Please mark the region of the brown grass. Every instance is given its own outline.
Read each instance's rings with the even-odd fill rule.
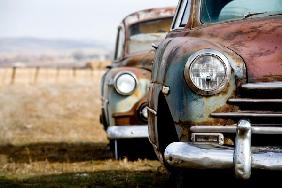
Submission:
[[[26,70],[17,73],[16,81],[12,85],[4,81],[0,87],[0,187],[92,187],[163,187],[167,180],[167,175],[158,161],[143,160],[133,161],[116,161],[112,159],[112,155],[107,145],[108,143],[105,132],[99,122],[100,107],[99,86],[100,78],[104,71],[89,72],[89,70],[76,72],[75,78],[70,71],[65,71],[60,73],[59,79],[55,80],[52,74],[52,70],[47,70],[41,72],[36,83],[32,83],[34,76],[29,74],[31,70]]]

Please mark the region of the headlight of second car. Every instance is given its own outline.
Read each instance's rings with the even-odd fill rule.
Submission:
[[[191,55],[187,62],[185,66],[184,75],[187,83],[190,87],[193,90],[197,93],[203,95],[212,95],[218,93],[223,90],[229,81],[230,77],[231,71],[228,59],[224,55],[218,51],[211,49],[203,49]]]
[[[114,85],[117,92],[122,95],[129,95],[133,93],[137,86],[137,81],[136,77],[133,73],[129,72],[125,72],[118,74],[115,79],[115,85]]]

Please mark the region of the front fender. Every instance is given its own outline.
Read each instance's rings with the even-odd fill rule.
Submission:
[[[139,104],[145,102],[146,97],[148,90],[150,80],[151,73],[150,71],[143,69],[131,67],[117,67],[119,68],[114,68],[109,71],[105,77],[105,80],[103,88],[103,96],[104,100],[103,107],[106,113],[106,119],[110,126],[116,125],[115,119],[115,115],[133,116],[136,114],[135,111]],[[132,95],[126,96],[122,95],[117,92],[114,86],[114,79],[118,73],[123,72],[121,71],[131,72],[136,75],[137,81],[137,87]]]
[[[245,79],[245,66],[243,60],[236,54],[223,46],[214,43],[207,40],[191,37],[178,37],[171,40],[165,49],[157,49],[160,50],[164,50],[161,57],[156,57],[156,61],[160,58],[161,62],[157,62],[158,68],[156,83],[169,87],[169,94],[164,96],[168,105],[174,121],[176,125],[182,126],[191,125],[213,125],[226,124],[227,122],[221,119],[214,119],[210,117],[210,113],[233,107],[228,105],[226,100],[235,94],[237,84],[241,82],[239,80]],[[232,72],[230,81],[225,89],[221,93],[211,96],[202,96],[192,91],[187,84],[184,77],[184,68],[187,61],[190,56],[197,51],[209,48],[214,49],[223,53],[229,60]],[[157,53],[157,55],[161,53]]]

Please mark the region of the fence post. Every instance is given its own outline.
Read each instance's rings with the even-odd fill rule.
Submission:
[[[33,84],[36,84],[38,79],[40,68],[41,67],[36,67],[35,74],[34,75]]]
[[[13,65],[11,79],[10,84],[14,84],[15,83],[16,75],[16,67],[14,66]]]

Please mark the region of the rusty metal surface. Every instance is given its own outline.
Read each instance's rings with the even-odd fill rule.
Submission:
[[[195,37],[210,41],[223,46],[232,50],[241,56],[246,64],[248,72],[248,82],[261,82],[282,81],[281,71],[282,73],[282,39],[281,35],[282,31],[282,16],[268,16],[270,17],[248,19],[240,21],[231,22],[198,28],[185,34],[190,37]]]
[[[103,77],[101,85],[102,85],[101,91],[102,97],[102,109],[105,119],[107,126],[124,125],[143,125],[148,123],[138,116],[140,116],[138,109],[146,103],[148,87],[150,81],[152,64],[154,57],[154,52],[151,50],[136,53],[132,54],[128,54],[127,49],[130,41],[129,30],[131,25],[152,20],[159,20],[163,19],[168,18],[172,19],[175,9],[176,8],[163,8],[149,9],[141,11],[136,12],[124,18],[119,27],[124,29],[125,38],[122,45],[123,49],[123,53],[121,57],[114,60],[110,68]],[[118,73],[126,71],[133,73],[137,79],[137,87],[135,91],[131,95],[125,96],[118,94],[113,86],[114,79]]]
[[[120,61],[112,64],[112,66],[113,68],[118,67],[126,67],[124,66],[131,67],[137,67],[149,70],[153,69],[152,68],[153,61],[154,57],[154,52],[152,51],[148,51],[150,52],[143,52],[136,54],[127,56],[127,57]]]
[[[162,45],[166,47],[158,51],[162,57],[156,57],[161,59],[161,61],[157,61],[153,73],[153,78],[156,77],[155,83],[169,86],[172,94],[166,97],[174,120],[177,123],[185,124],[190,122],[194,123],[209,123],[213,120],[209,118],[209,114],[214,111],[233,111],[234,107],[227,104],[228,97],[236,96],[236,88],[241,84],[246,82],[247,78],[248,82],[261,81],[280,81],[282,69],[282,49],[280,44],[282,44],[282,25],[281,16],[264,18],[248,20],[219,24],[195,29],[190,31],[172,32],[168,36],[166,41]],[[182,75],[184,66],[188,58],[192,53],[204,48],[211,48],[221,51],[230,60],[233,71],[229,85],[224,91],[218,95],[207,97],[202,97],[192,92],[185,82]],[[244,70],[245,64],[248,71],[246,76]],[[260,53],[267,50],[270,53]],[[193,110],[188,108],[188,106],[193,106]],[[259,24],[262,27],[254,27]],[[242,72],[236,72],[239,68]],[[242,31],[244,28],[245,32]]]
[[[264,108],[268,108],[267,116],[281,112],[281,107],[270,108],[266,104],[260,105],[264,101],[271,101],[271,97],[278,99],[272,105],[281,100],[281,88],[278,88],[278,94],[270,89],[265,93],[260,89],[256,91],[261,96],[254,96],[253,93],[247,93],[241,86],[245,87],[247,83],[268,82],[270,84],[262,84],[267,86],[282,82],[282,39],[281,35],[282,31],[282,15],[251,18],[208,25],[203,25],[199,19],[199,1],[193,0],[192,5],[193,14],[190,19],[185,29],[179,29],[171,31],[167,36],[165,40],[160,43],[156,51],[155,62],[152,68],[152,79],[149,91],[149,106],[153,113],[149,113],[149,137],[152,144],[160,159],[162,161],[161,152],[160,134],[167,136],[166,129],[164,125],[158,124],[160,118],[169,121],[169,118],[160,113],[159,106],[166,106],[161,104],[166,103],[174,125],[179,141],[187,142],[191,141],[191,126],[232,126],[238,123],[238,120],[227,117],[211,117],[212,113],[222,114],[231,113],[240,113],[242,106],[248,107],[250,105],[238,105],[228,101],[230,99],[247,98],[260,104],[253,107],[246,112],[255,112],[256,110],[263,112]],[[229,83],[221,93],[210,96],[202,96],[192,91],[186,83],[183,73],[185,65],[189,57],[194,53],[203,49],[213,49],[221,52],[229,61],[232,71]],[[254,121],[255,124],[271,123],[275,126],[281,124],[281,119],[266,118],[261,122]],[[164,95],[162,91],[163,87],[169,88],[169,93]],[[229,143],[230,147],[234,145],[234,138]],[[256,109],[258,105],[261,109]],[[276,112],[271,113],[271,109]]]
[[[115,120],[115,125],[132,125],[139,124],[141,125],[146,123],[147,125],[147,122],[143,122],[145,121],[141,118],[140,117],[140,113],[137,111],[145,104],[147,104],[147,95],[145,95],[145,96],[135,103],[131,109],[129,111],[125,112],[116,112],[112,114],[112,116]]]
[[[139,22],[143,22],[145,21],[157,19],[169,17],[173,16],[173,15],[175,11],[175,7],[170,7],[166,8],[156,8],[148,9],[136,12],[129,15],[123,19],[122,23],[126,25],[126,27]]]

